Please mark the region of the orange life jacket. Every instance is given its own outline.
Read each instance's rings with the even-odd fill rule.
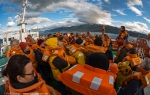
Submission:
[[[110,39],[105,38],[103,40],[102,38],[103,44],[104,47],[108,47],[110,45],[111,39],[109,38]]]
[[[117,74],[119,71],[117,64],[112,62],[112,60],[109,60],[110,65],[109,66],[110,73],[111,71],[113,74]]]
[[[8,88],[6,88],[7,90],[6,91],[6,95],[11,93],[11,95],[15,94],[20,95],[42,95],[40,94],[45,95],[62,95],[60,93],[51,87],[47,85],[46,84],[44,80],[38,77],[38,80],[40,80],[36,83],[26,88],[18,89],[13,88],[10,83],[8,79],[6,82],[6,86],[4,86]]]
[[[140,57],[137,56],[137,54],[129,54],[122,60],[125,61],[129,61],[131,65],[131,67],[133,67],[141,64],[142,63]]]
[[[32,63],[34,68],[37,68],[38,65],[35,57],[34,50],[30,48],[30,54],[24,54],[26,53],[22,54],[26,56],[29,58],[30,58],[30,59]]]
[[[71,45],[66,48],[68,48],[70,53],[72,54],[76,52],[77,51],[85,52],[85,48],[80,45],[76,44],[72,45]]]
[[[88,45],[86,48],[85,46],[86,52],[93,52],[91,53],[98,52],[105,53],[107,50],[107,48],[101,46],[97,46],[93,44],[94,45]]]
[[[52,48],[46,49],[43,55],[42,60],[44,61],[48,61],[48,58],[51,56],[58,56],[69,63],[70,64],[75,64],[76,62],[75,58],[71,57],[73,56],[68,56],[65,52],[61,47],[56,47],[58,48]]]
[[[32,45],[30,38],[26,37],[25,39],[29,46]]]
[[[19,54],[23,54],[22,50],[19,46],[18,48],[11,47],[11,49],[7,52],[6,57],[9,58],[14,55]]]
[[[150,85],[150,72],[143,69],[139,67],[137,67],[136,71],[130,75],[130,77],[126,80],[125,80],[124,84],[127,85],[129,81],[130,82],[132,79],[141,80],[143,88],[148,87],[146,86]]]
[[[117,38],[122,39],[123,39],[130,34],[127,33],[127,31],[124,31],[119,33],[119,37]]]
[[[81,65],[79,64],[72,67],[72,68],[67,71],[63,73],[58,76],[60,79],[65,85],[78,92],[85,95],[117,95],[115,90],[114,87],[115,77],[114,77],[115,75],[111,73],[101,69],[92,67],[88,65]]]
[[[133,45],[129,44],[127,44],[127,45],[119,47],[119,49],[118,49],[116,57],[115,56],[114,60],[117,60],[120,55],[121,51],[121,49],[125,48],[124,47],[129,50],[129,49],[133,48]]]

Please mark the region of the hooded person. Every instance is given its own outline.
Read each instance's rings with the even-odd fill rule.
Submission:
[[[35,57],[34,50],[27,45],[27,43],[23,42],[22,41],[19,45],[21,48],[23,52],[23,55],[27,56],[29,59],[30,57],[30,59],[32,63],[34,68],[37,68],[38,65]]]
[[[68,47],[69,51],[69,54],[75,58],[77,62],[77,63],[81,64],[85,64],[85,57],[84,53],[85,49],[80,45],[84,42],[83,41],[81,38],[78,38],[76,41],[76,43]]]
[[[104,53],[91,53],[88,57],[85,64],[84,65],[78,64],[72,67],[72,68],[65,72],[60,75],[59,77],[64,84],[73,90],[84,95],[117,95],[113,85],[115,81],[116,77],[117,76],[107,70],[109,69],[109,61],[107,57]],[[75,95],[77,95],[76,93]]]
[[[58,82],[59,91],[63,94],[61,95],[66,95],[65,89],[65,85],[63,84],[62,83],[58,78],[57,76],[60,75],[60,74],[68,69],[69,69],[71,62],[73,63],[77,62],[74,60],[76,59],[70,56],[66,55],[65,51],[59,46],[58,45],[58,39],[56,38],[50,38],[45,41],[45,42],[47,46],[48,46],[50,51],[48,52],[50,52],[50,56],[49,57],[48,62],[51,68],[54,79]]]
[[[43,52],[45,49],[45,44],[44,40],[40,39],[40,41],[39,39],[37,43],[38,47],[38,48],[34,50],[36,61],[37,59],[38,67],[40,71],[39,73],[41,74],[44,80],[45,80],[48,85],[50,83],[48,82],[52,79],[50,79],[51,69],[48,63],[49,62],[45,62],[42,60]]]
[[[7,66],[3,72],[3,75],[8,77],[8,80],[7,80],[5,85],[6,89],[6,93],[8,94],[12,93],[10,94],[27,95],[36,94],[40,94],[42,93],[44,95],[60,95],[60,93],[55,90],[51,87],[45,84],[45,81],[41,78],[39,74],[34,71],[34,67],[33,67],[32,63],[29,58],[23,55],[15,55],[11,57],[8,62]]]

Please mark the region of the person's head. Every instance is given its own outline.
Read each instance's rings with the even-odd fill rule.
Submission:
[[[57,38],[59,39],[57,40],[62,41],[64,37],[62,36],[61,36]]]
[[[27,37],[30,39],[33,37],[29,34]]]
[[[36,41],[32,38],[30,39],[32,44],[36,44]]]
[[[38,45],[39,46],[42,48],[45,47],[45,43],[44,40],[40,39],[40,41],[39,39],[37,43]]]
[[[90,31],[89,32],[88,30],[87,35],[90,35]]]
[[[94,41],[94,44],[98,46],[102,46],[103,43],[101,37],[97,37]]]
[[[51,34],[52,33],[48,34],[48,38],[52,38],[54,36]]]
[[[30,51],[29,50],[29,45],[28,47],[27,43],[23,42],[22,41],[19,45],[24,52]]]
[[[12,39],[10,43],[11,47],[18,48],[19,46],[19,40],[15,39],[13,39],[13,41]]]
[[[79,37],[76,41],[76,44],[80,44],[79,45],[83,43],[83,40],[80,38]]]
[[[108,35],[109,34],[104,34],[104,36],[106,39],[110,39]]]
[[[139,66],[145,70],[149,71],[150,69],[150,58],[146,57],[145,57],[141,65]]]
[[[123,31],[125,31],[125,26],[121,26],[120,30]]]
[[[92,53],[87,57],[86,64],[87,64],[93,67],[99,68],[107,71],[109,68],[109,61],[107,57],[104,53]]]
[[[5,76],[8,76],[11,83],[19,83],[17,82],[22,83],[28,83],[34,80],[35,75],[36,76],[34,72],[34,69],[31,62],[29,58],[23,55],[15,55],[11,57],[8,62],[7,66],[3,72],[4,77]]]

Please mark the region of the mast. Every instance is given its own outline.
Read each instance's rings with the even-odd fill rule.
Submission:
[[[26,7],[28,2],[28,0],[25,0],[27,1],[23,3],[23,10],[22,23],[21,27],[22,29],[22,33],[26,32],[25,27],[26,24],[25,21]]]
[[[25,25],[27,24],[25,21],[26,9],[28,1],[29,0],[25,0],[27,1],[23,2],[23,12],[21,21],[18,23],[18,26],[21,26],[20,37],[21,42],[25,41],[24,37],[28,36],[27,35],[26,29]],[[18,15],[20,19],[20,17],[22,16]]]

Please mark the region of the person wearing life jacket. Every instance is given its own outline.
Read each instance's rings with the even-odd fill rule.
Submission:
[[[37,61],[38,65],[38,69],[39,68],[41,72],[39,72],[42,76],[44,80],[45,80],[48,85],[51,79],[50,77],[51,71],[51,69],[48,62],[44,62],[42,59],[43,53],[46,47],[45,44],[44,40],[40,39],[39,41],[38,39],[37,45],[38,43],[38,46],[35,50],[34,48],[35,57]]]
[[[125,39],[126,41],[129,35],[125,29],[125,26],[121,26],[119,35],[118,36],[116,39],[118,43],[118,48],[121,46],[123,46],[123,43]]]
[[[114,57],[114,62],[117,63],[124,61],[123,60],[127,55],[128,51],[132,48],[134,47],[128,42],[130,41],[126,40],[124,42],[124,46],[120,47],[118,51],[117,50],[117,54],[115,58]]]
[[[66,53],[66,48],[65,48],[68,44],[66,40],[65,40],[63,36],[59,36],[58,38],[59,42],[58,40],[58,45],[62,47],[65,51]]]
[[[9,59],[9,60],[7,65],[4,71],[3,70],[3,75],[6,76],[7,76],[8,80],[6,82],[5,87],[6,91],[5,94],[8,95],[6,94],[14,95],[12,94],[23,95],[39,94],[46,95],[61,95],[60,93],[51,87],[47,85],[46,85],[45,81],[41,78],[39,74],[34,71],[34,67],[33,67],[32,63],[29,58],[23,55],[15,55],[13,56]]]
[[[32,63],[34,68],[37,69],[37,72],[38,70],[37,66],[38,68],[38,66],[35,56],[34,50],[27,45],[27,43],[23,42],[22,41],[19,45],[21,48],[23,52],[23,55],[27,56],[29,59],[30,57],[30,59]]]
[[[65,85],[59,80],[57,76],[61,74],[63,72],[70,68],[70,64],[73,60],[73,63],[77,63],[76,62],[75,58],[72,57],[67,55],[63,49],[59,46],[58,45],[58,40],[55,36],[54,38],[50,38],[45,41],[45,43],[49,48],[50,53],[49,57],[48,62],[51,68],[53,76],[55,80],[58,84],[59,90],[57,91],[60,91],[62,95],[66,95],[65,89],[66,89]]]
[[[75,42],[75,37],[73,33],[71,33],[69,37],[69,41],[68,44],[74,44]]]
[[[25,37],[26,42],[30,47],[31,43],[31,39],[33,39],[31,35],[27,35],[29,36]]]
[[[11,39],[10,46],[11,44],[11,49],[7,52],[6,57],[9,58],[14,55],[18,54],[22,54],[23,53],[19,45],[19,40],[15,39],[13,39],[12,41]]]
[[[111,39],[109,35],[107,34],[105,34],[105,26],[103,24],[102,29],[102,33],[101,37],[103,42],[103,46],[105,47],[109,47],[111,42]]]
[[[107,57],[104,53],[91,53],[86,61],[86,64],[83,65],[79,64],[76,65],[71,68],[67,71],[61,74],[58,77],[64,84],[73,90],[77,92],[76,93],[78,92],[78,94],[74,94],[74,95],[78,95],[79,93],[83,95],[117,95],[115,90],[114,88],[114,84],[116,77],[116,75],[108,71],[109,67],[109,61]]]
[[[149,80],[150,74],[150,59],[146,57],[143,61],[142,64],[139,64],[141,65],[137,67],[136,71],[133,72],[128,79],[127,78],[124,82],[123,88],[125,85],[125,89],[124,87],[123,91],[120,92],[119,95],[139,95],[145,87],[147,87],[150,83],[150,78]],[[148,95],[148,93],[143,93],[146,95]]]
[[[99,37],[94,40],[94,44],[89,45],[85,47],[86,52],[86,56],[87,56],[91,53],[98,52],[105,53],[107,50],[108,49],[102,46],[103,44],[102,43],[102,39]]]
[[[69,51],[69,54],[75,58],[78,64],[85,64],[85,57],[84,53],[85,49],[80,45],[84,42],[83,41],[81,38],[78,38],[76,41],[76,43],[68,47]]]
[[[125,61],[129,61],[130,63],[130,65],[133,71],[137,70],[136,69],[136,66],[140,65],[142,62],[140,58],[140,56],[139,58],[136,52],[136,49],[132,48],[131,48],[127,54],[127,56],[122,60]]]
[[[100,35],[101,39],[102,37],[103,47],[107,48],[106,54],[107,54],[108,57],[109,55],[109,60],[113,60],[112,48],[111,39],[109,35],[105,33],[105,26],[103,24],[102,29],[102,34]]]

